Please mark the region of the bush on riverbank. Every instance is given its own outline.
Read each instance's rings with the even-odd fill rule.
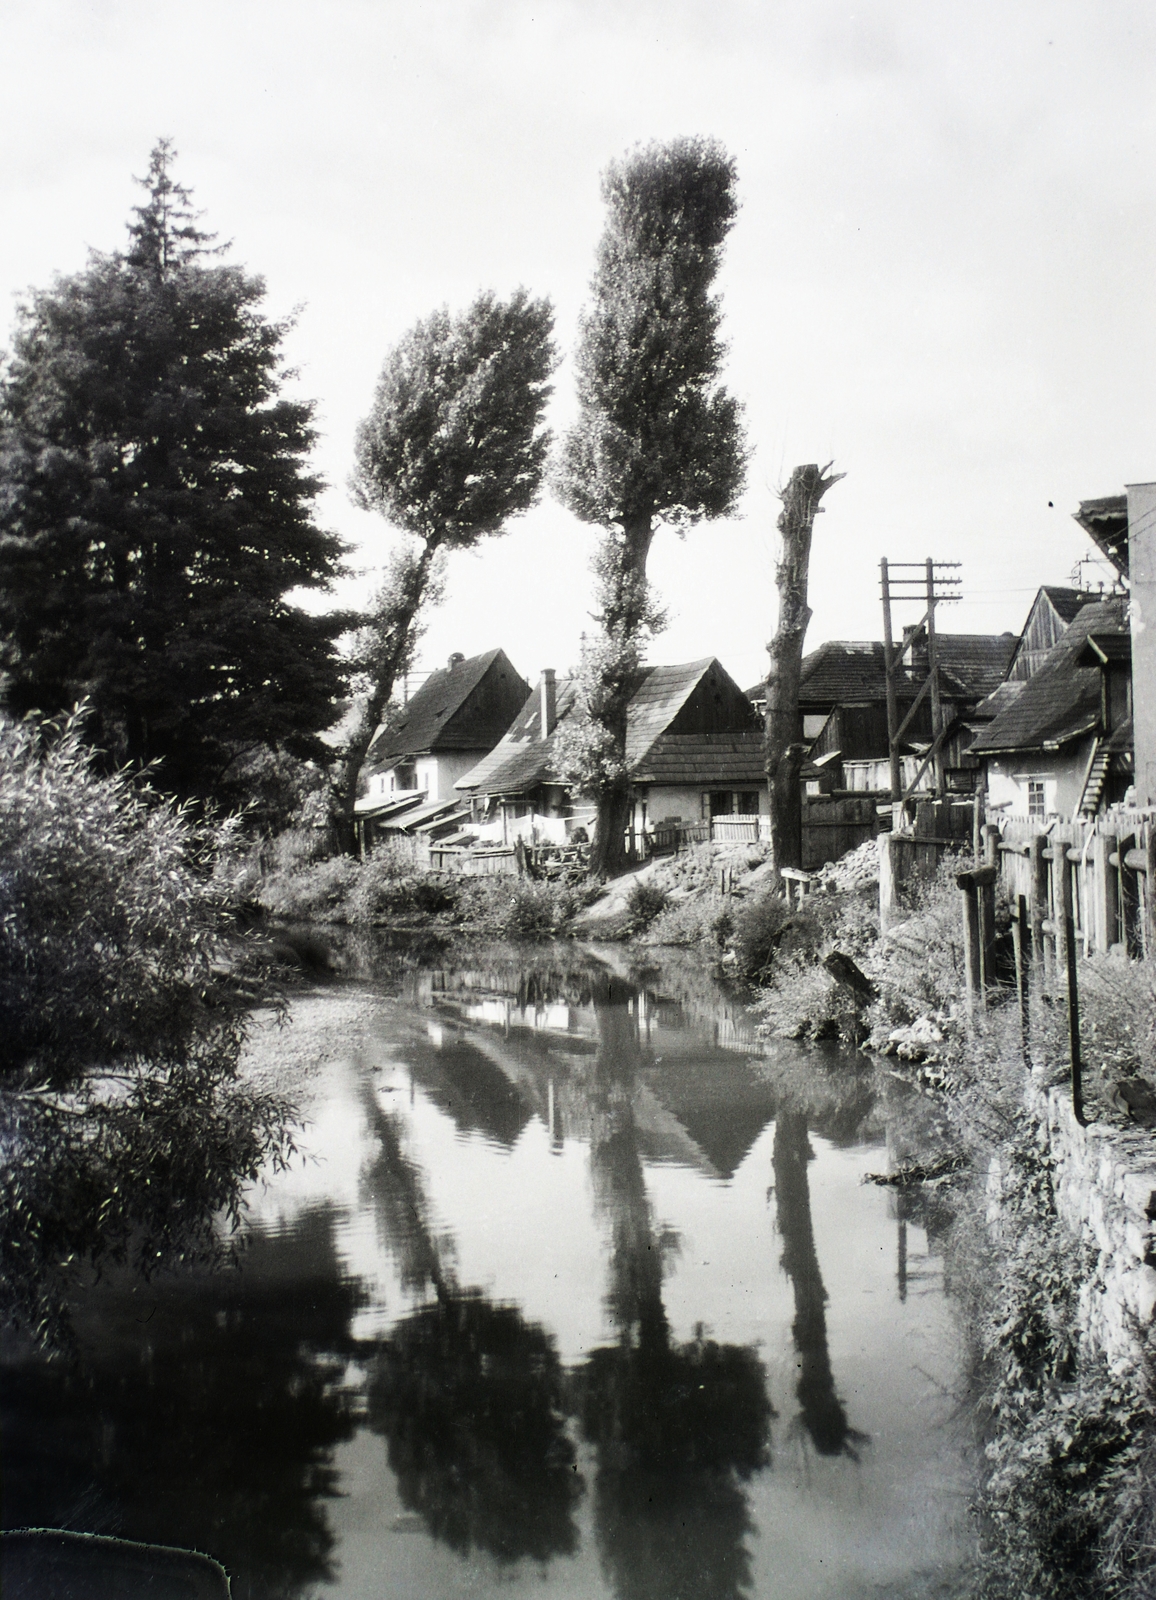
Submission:
[[[98,774],[75,721],[63,726],[0,723],[0,865],[5,889],[0,926],[0,1024],[6,1044],[0,1086],[0,1274],[5,1312],[44,1340],[64,1335],[67,1285],[83,1267],[130,1258],[146,1272],[175,1259],[220,1254],[219,1214],[237,1224],[243,1186],[267,1159],[285,1160],[291,1148],[290,1107],[275,1095],[254,1093],[235,1078],[249,1010],[265,988],[255,946],[239,929],[236,828],[200,820],[119,775]]]
[[[407,847],[385,843],[360,860],[342,855],[317,860],[307,851],[286,850],[282,863],[273,867],[257,888],[256,899],[268,913],[286,921],[342,924],[364,929],[394,926],[428,926],[450,934],[501,939],[538,940],[563,936],[575,911],[584,903],[584,891],[556,883],[509,876],[478,877],[417,871]]]

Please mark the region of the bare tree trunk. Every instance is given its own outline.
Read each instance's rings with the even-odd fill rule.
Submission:
[[[780,614],[775,635],[767,647],[770,658],[767,679],[765,757],[770,800],[771,858],[776,876],[782,868],[802,866],[802,811],[800,771],[805,750],[799,696],[803,644],[811,613],[808,603],[808,574],[813,525],[823,496],[844,474],[830,474],[830,462],[824,469],[812,464],[796,467],[785,489],[780,492],[783,507],[777,522],[783,544],[776,570]]]
[[[588,875],[592,881],[601,881],[619,875],[626,870],[627,862],[625,837],[632,805],[632,797],[628,780],[624,780],[600,794],[590,855]]]

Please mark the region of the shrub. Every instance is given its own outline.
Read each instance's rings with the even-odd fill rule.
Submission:
[[[646,944],[682,946],[704,945],[720,951],[732,929],[733,900],[714,888],[688,898],[675,899],[670,897],[664,910],[656,917],[647,930]]]
[[[8,1155],[0,1172],[0,1274],[7,1311],[43,1338],[63,1334],[68,1277],[81,1263],[132,1257],[146,1270],[173,1258],[220,1253],[216,1214],[239,1221],[243,1185],[268,1157],[283,1161],[291,1148],[288,1105],[237,1083],[235,1074],[249,1008],[264,986],[254,947],[243,935],[218,860],[234,850],[236,827],[200,821],[121,776],[98,775],[73,723],[58,729],[30,722],[0,725],[0,1023],[6,1040],[0,1079],[0,1141]]]
[[[655,883],[642,880],[634,883],[627,897],[627,914],[631,932],[644,932],[666,907],[668,897],[666,891]]]
[[[459,885],[458,918],[464,932],[495,938],[537,940],[562,936],[580,903],[578,897],[567,887],[550,882],[504,877],[463,878]]]
[[[774,893],[766,893],[749,902],[740,902],[734,915],[731,948],[734,952],[737,975],[750,982],[765,982],[778,961],[787,961],[796,966],[815,956],[823,932],[816,919],[805,909],[792,907],[784,897]]]
[[[347,915],[346,898],[359,880],[361,864],[347,856],[340,855],[303,864],[271,875],[260,885],[257,894],[258,902],[272,914],[291,920],[345,920]]]

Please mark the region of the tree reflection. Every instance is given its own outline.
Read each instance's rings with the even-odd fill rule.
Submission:
[[[6,1524],[72,1528],[197,1549],[215,1556],[231,1574],[233,1600],[284,1600],[335,1578],[325,1500],[337,1493],[332,1451],[355,1431],[352,1409],[340,1382],[351,1347],[347,1327],[360,1295],[339,1269],[328,1211],[310,1213],[290,1234],[254,1237],[239,1270],[141,1285],[124,1276],[91,1291],[76,1316],[78,1351],[71,1361],[10,1360],[5,1369],[3,1474]]]
[[[588,1086],[592,1111],[591,1159],[596,1200],[611,1224],[610,1308],[620,1331],[617,1345],[590,1353],[581,1375],[583,1433],[596,1447],[595,1517],[601,1555],[621,1600],[733,1600],[749,1591],[751,1575],[746,1539],[753,1526],[742,1482],[769,1461],[768,1441],[771,1413],[763,1366],[751,1348],[719,1345],[697,1330],[693,1341],[674,1343],[662,1301],[663,1256],[676,1241],[657,1237],[646,1191],[634,1111],[641,1052],[635,1021],[611,983],[595,998],[599,1043]]]
[[[404,1149],[400,1120],[371,1097],[367,1107],[380,1152],[365,1172],[365,1184],[397,1256],[404,1283],[415,1292],[431,1288],[437,1300],[402,1319],[372,1357],[369,1387],[369,1425],[384,1436],[403,1505],[421,1516],[430,1533],[463,1555],[482,1549],[505,1563],[528,1557],[543,1562],[578,1548],[572,1509],[582,1492],[573,1444],[566,1432],[563,1371],[552,1338],[538,1325],[527,1322],[515,1307],[494,1304],[475,1290],[462,1290],[455,1280],[449,1239],[436,1233],[421,1171]]]
[[[784,1244],[782,1264],[793,1284],[795,1303],[793,1335],[799,1358],[799,1378],[796,1391],[801,1407],[800,1420],[819,1454],[826,1456],[852,1455],[865,1438],[851,1427],[835,1389],[828,1348],[826,1324],[826,1292],[820,1270],[813,1234],[807,1165],[811,1156],[807,1112],[783,1103],[776,1119],[773,1152],[773,1165],[778,1221]]]

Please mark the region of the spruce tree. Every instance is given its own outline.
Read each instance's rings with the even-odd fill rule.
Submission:
[[[598,636],[590,645],[581,669],[583,717],[564,742],[570,774],[599,804],[591,875],[621,871],[631,795],[625,759],[627,709],[646,642],[664,623],[646,582],[647,558],[658,526],[682,527],[731,514],[741,491],[746,460],[738,404],[717,381],[725,349],[720,335],[721,307],[711,290],[721,262],[721,249],[737,212],[734,163],[716,140],[689,137],[642,148],[608,169],[602,184],[608,215],[592,284],[593,302],[582,319],[577,359],[580,418],[564,439],[553,480],[559,497],[577,516],[606,530],[596,559]]]
[[[263,315],[264,281],[224,262],[196,221],[188,191],[172,178],[173,147],[163,139],[154,149],[125,252],[93,255],[86,270],[34,293],[22,309],[0,390],[0,688],[8,711],[56,714],[87,700],[89,738],[115,762],[154,763],[161,786],[183,795],[222,793],[232,764],[260,746],[306,755],[321,753],[315,735],[332,722],[344,679],[333,641],[347,623],[337,615],[310,616],[286,598],[296,588],[324,589],[338,570],[341,544],[314,522],[313,503],[322,485],[306,466],[314,438],[311,403],[285,397],[281,349],[289,324]]]

